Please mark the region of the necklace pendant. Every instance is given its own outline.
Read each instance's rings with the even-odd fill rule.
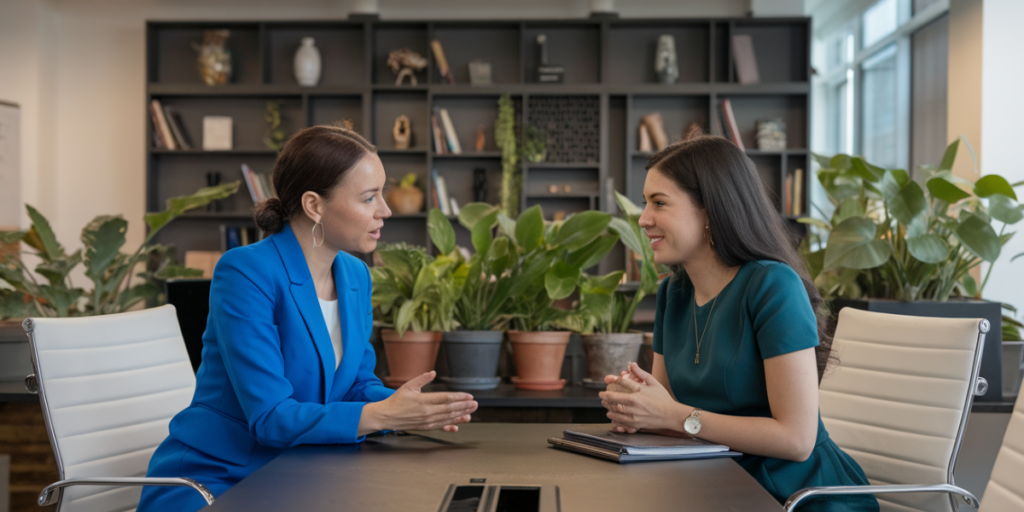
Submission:
[[[695,359],[695,364],[699,364],[699,353],[697,353]]]

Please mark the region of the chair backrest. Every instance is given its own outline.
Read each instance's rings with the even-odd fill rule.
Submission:
[[[1018,397],[1007,428],[981,503],[980,512],[1018,512],[1024,509],[1024,398],[1022,393]]]
[[[822,380],[819,394],[822,419],[832,439],[861,465],[872,484],[930,484],[953,483],[953,470],[975,391],[985,334],[990,324],[983,319],[928,318],[886,314],[845,308],[840,311],[833,347],[840,364]],[[882,510],[947,512],[955,509],[949,496],[940,492],[877,496]]]
[[[61,478],[145,476],[152,453],[167,436],[170,419],[190,403],[195,390],[195,380],[172,305],[147,310],[103,316],[68,318],[29,318],[23,324],[29,336],[44,417]],[[65,490],[58,509],[80,512],[120,511],[135,509],[142,487],[109,487],[75,486]]]

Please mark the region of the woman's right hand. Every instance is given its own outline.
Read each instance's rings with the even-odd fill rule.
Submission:
[[[479,406],[470,394],[458,392],[439,392],[425,393],[420,390],[434,379],[436,372],[432,371],[423,374],[405,383],[390,397],[382,401],[369,403],[364,405],[358,429],[359,436],[382,430],[431,430],[441,428],[451,433],[458,430],[458,424],[470,422],[471,414]]]

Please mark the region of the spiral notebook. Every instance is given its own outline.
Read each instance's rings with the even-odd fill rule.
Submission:
[[[664,460],[676,460],[742,456],[741,453],[729,450],[727,446],[705,442],[699,439],[675,437],[646,433],[618,433],[610,430],[611,424],[584,425],[563,431],[563,438],[549,438],[548,442],[557,448],[615,461],[621,463]]]

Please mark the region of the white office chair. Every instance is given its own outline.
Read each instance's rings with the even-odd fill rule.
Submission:
[[[1024,398],[1024,393],[1018,397],[999,452],[981,503],[980,512],[1018,512],[1024,510]]]
[[[148,310],[103,316],[68,318],[29,318],[22,323],[29,337],[35,374],[25,379],[29,389],[38,393],[61,481],[46,487],[37,499],[40,506],[57,505],[57,511],[94,512],[116,512],[134,510],[138,504],[142,485],[183,485],[197,489],[209,503],[213,503],[213,495],[201,484],[187,478],[144,478],[152,453],[167,436],[170,419],[189,404],[194,392],[195,380],[173,306],[165,306]]]
[[[871,485],[808,488],[797,492],[786,502],[785,509],[791,511],[803,500],[813,496],[851,494],[876,494],[882,511],[920,511],[937,512],[956,511],[960,500],[977,509],[978,501],[972,494],[954,484],[953,473],[974,395],[985,393],[985,381],[978,377],[985,335],[989,329],[989,321],[982,319],[928,318],[875,313],[844,307],[840,312],[833,347],[840,359],[839,367],[822,381],[819,392],[821,417],[831,438],[862,467]]]

